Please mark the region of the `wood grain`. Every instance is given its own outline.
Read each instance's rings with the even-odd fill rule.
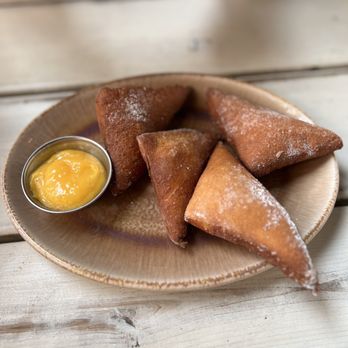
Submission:
[[[318,271],[321,284],[321,293],[316,297],[300,289],[275,269],[233,285],[208,291],[177,293],[158,293],[124,289],[100,284],[74,275],[58,267],[41,257],[25,242],[12,243],[0,245],[0,303],[2,314],[0,318],[0,347],[57,346],[76,346],[94,347],[98,341],[100,347],[225,347],[233,346],[264,347],[347,347],[348,306],[347,297],[348,286],[347,255],[348,241],[348,207],[334,208],[333,214],[324,229],[308,247]]]
[[[44,3],[33,6],[0,6],[0,60],[0,93],[4,94],[22,91],[43,90],[84,85],[126,76],[154,72],[175,71],[221,73],[233,73],[295,69],[307,67],[323,67],[348,64],[348,46],[345,41],[348,36],[348,3],[344,0],[317,0],[314,7],[312,0],[296,1],[257,1],[199,0],[157,1],[142,0],[138,1],[72,2]]]

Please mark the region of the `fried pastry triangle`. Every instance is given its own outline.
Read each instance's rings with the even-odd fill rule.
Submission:
[[[315,291],[317,284],[316,273],[313,268],[311,260],[306,247],[295,225],[290,218],[287,212],[259,181],[253,177],[229,151],[225,146],[219,143],[210,158],[206,168],[200,178],[185,213],[185,220],[193,225],[210,234],[243,246],[264,258],[270,263],[278,267],[289,277],[295,280],[304,287]]]
[[[210,89],[207,94],[209,112],[224,133],[227,141],[234,146],[242,162],[256,176],[261,176],[269,173],[274,170],[306,160],[324,156],[342,147],[343,143],[339,136],[328,130],[260,106],[255,105],[246,100],[233,95],[227,95],[216,89]]]
[[[96,110],[99,127],[105,143],[106,148],[109,153],[113,163],[115,180],[112,185],[112,193],[116,195],[124,191],[141,177],[144,172],[146,167],[139,150],[136,137],[142,133],[165,129],[167,127],[173,116],[180,108],[185,100],[189,92],[189,88],[178,86],[170,86],[156,89],[145,87],[123,87],[114,89],[105,87],[100,89],[96,98]]]
[[[143,134],[137,137],[141,153],[147,165],[149,172],[155,191],[159,208],[167,229],[168,236],[177,245],[184,247],[186,243],[184,239],[186,235],[187,226],[184,220],[184,213],[187,205],[191,197],[199,177],[203,170],[208,157],[216,141],[214,137],[209,134],[190,129],[177,129],[177,130],[149,133]]]

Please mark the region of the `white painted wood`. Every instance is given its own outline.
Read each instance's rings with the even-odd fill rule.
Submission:
[[[48,108],[57,102],[57,100],[30,100],[24,101],[16,99],[5,102],[0,102],[0,121],[2,126],[0,132],[1,132],[0,143],[0,162],[2,166],[10,147],[17,137],[22,129],[35,117]]]
[[[280,272],[275,269],[252,278],[223,288],[206,291],[178,293],[160,293],[124,289],[100,284],[74,275],[49,262],[39,255],[25,242],[0,244],[0,347],[54,346],[69,347],[83,346],[88,347],[228,347],[348,347],[348,303],[346,294],[348,289],[347,251],[348,247],[348,207],[334,208],[334,212],[326,226],[310,245],[309,249],[319,273],[322,289],[318,297],[313,297],[309,292],[302,290],[293,282],[284,278]]]
[[[0,94],[26,90],[40,90],[93,83],[131,75],[167,71],[190,71],[216,73],[234,73],[342,65],[348,64],[348,2],[344,0],[293,1],[213,0],[164,0],[160,1],[138,0],[139,1],[67,2],[29,6],[0,6]]]
[[[34,98],[27,100],[23,100],[23,96],[21,99],[16,98],[0,100],[0,169],[2,173],[4,163],[7,157],[7,155],[13,143],[24,127],[35,117],[43,111],[57,102],[57,99],[38,100]],[[17,233],[13,227],[8,217],[7,217],[2,199],[0,199],[0,241],[12,240],[13,236],[17,236]]]

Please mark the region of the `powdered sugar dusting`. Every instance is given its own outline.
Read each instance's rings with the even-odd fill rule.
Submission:
[[[264,128],[272,129],[273,125],[272,119],[269,117],[281,119],[290,117],[281,114],[273,110],[263,108],[254,106],[254,105],[235,96],[229,95],[223,99],[223,102],[219,104],[218,109],[219,116],[221,117],[221,125],[226,129],[227,133],[232,133],[237,132],[243,135],[247,134],[248,132],[261,124]]]
[[[304,145],[303,143],[303,147],[306,153],[311,157],[313,157],[314,156],[316,152],[310,144],[305,143]]]
[[[228,140],[235,145],[239,154],[245,163],[250,168],[256,168],[260,169],[265,168],[273,163],[279,163],[279,160],[289,159],[291,163],[296,162],[298,158],[302,160],[315,157],[319,150],[318,146],[314,146],[311,128],[318,129],[318,127],[302,120],[298,122],[294,122],[294,118],[276,111],[259,106],[253,104],[236,96],[230,95],[226,95],[218,105],[216,109],[219,116],[217,121],[225,131]],[[243,158],[246,150],[252,152],[252,157]],[[325,137],[325,133],[321,131],[321,136]]]
[[[130,90],[127,96],[124,100],[125,106],[125,111],[127,115],[127,116],[131,117],[134,121],[141,122],[146,122],[148,118],[148,116],[145,103],[146,103],[145,93],[145,89],[130,89]]]
[[[299,147],[295,147],[293,143],[289,142],[287,145],[287,149],[286,152],[285,152],[288,157],[294,157],[298,156],[301,152],[301,149]]]
[[[219,192],[217,204],[217,212],[220,216],[219,221],[220,225],[227,234],[231,229],[231,222],[234,227],[234,234],[238,234],[239,229],[245,229],[251,232],[249,228],[264,232],[264,240],[271,240],[274,233],[278,233],[278,228],[283,229],[285,223],[291,232],[288,236],[286,242],[289,249],[301,249],[307,260],[308,269],[304,275],[301,275],[301,283],[304,287],[314,290],[316,285],[317,278],[305,244],[300,235],[294,222],[293,222],[285,208],[281,205],[261,183],[245,170],[238,161],[231,166],[226,168],[219,176],[225,184],[225,188]],[[260,213],[256,225],[250,226],[247,221],[237,220],[226,220],[226,216],[234,216],[235,212],[239,212],[238,216],[243,216],[246,220],[249,213],[256,210]],[[247,242],[261,253],[268,252],[277,263],[281,261],[281,256],[264,244],[255,245],[252,240]],[[289,273],[288,269],[283,268],[283,272]],[[298,275],[293,275],[293,278],[298,279]],[[201,212],[203,218],[204,213]]]
[[[225,210],[229,209],[229,204],[232,202],[236,201],[238,198],[235,191],[235,188],[231,185],[232,186],[228,186],[224,189],[223,196],[220,201],[217,209],[219,214],[224,214]]]
[[[129,121],[139,122],[144,123],[148,121],[150,114],[152,102],[152,93],[150,89],[146,87],[135,87],[133,88],[121,88],[117,90],[117,94],[114,96],[112,101],[108,102],[106,105],[108,111],[107,112],[108,119],[112,122],[116,122],[121,119]]]
[[[265,231],[269,230],[273,227],[279,225],[280,221],[284,219],[294,233],[297,233],[297,229],[295,225],[290,218],[289,214],[287,212],[269,192],[265,188],[260,182],[255,179],[253,180],[249,180],[247,184],[250,193],[253,200],[258,202],[266,209],[267,215],[267,222],[263,227]]]

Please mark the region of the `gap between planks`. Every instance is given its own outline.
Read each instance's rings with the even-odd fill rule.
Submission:
[[[251,83],[258,82],[268,82],[282,80],[291,80],[296,79],[321,77],[343,75],[348,74],[348,64],[340,65],[324,66],[318,67],[316,66],[298,69],[290,69],[266,71],[259,71],[243,73],[236,73],[214,74],[219,76]],[[111,81],[102,81],[95,83],[61,86],[63,87],[47,87],[42,89],[38,88],[34,88],[8,92],[0,92],[0,103],[7,100],[7,98],[17,97],[25,99],[27,96],[31,99],[36,96],[41,100],[63,97],[73,93],[80,89],[105,84]]]
[[[20,7],[41,6],[46,6],[64,4],[69,4],[73,3],[84,2],[88,3],[89,2],[99,3],[106,2],[117,2],[128,1],[126,2],[134,1],[132,2],[139,1],[144,1],[142,0],[15,0],[11,1],[7,0],[0,0],[0,9],[3,8],[15,8]],[[151,1],[155,1],[157,0],[153,0]]]

